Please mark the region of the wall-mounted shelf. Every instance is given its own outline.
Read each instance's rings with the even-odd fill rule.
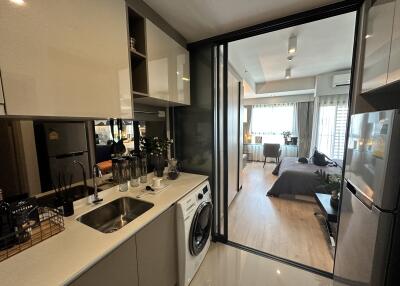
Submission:
[[[148,97],[148,95],[149,94],[140,92],[134,91],[131,92],[134,97],[137,98]]]
[[[131,55],[131,57],[138,58],[136,59],[144,60],[146,59],[146,55],[142,53],[137,51],[138,50],[130,49]]]
[[[134,38],[134,47],[129,47],[130,52],[131,66],[131,70],[132,92],[133,98],[138,98],[148,96],[148,73],[147,68],[146,45],[146,39],[145,18],[137,13],[132,9],[128,7],[129,34],[130,38]]]

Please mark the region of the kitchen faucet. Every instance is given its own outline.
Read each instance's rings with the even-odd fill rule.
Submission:
[[[79,165],[81,167],[82,173],[84,184],[84,197],[87,197],[89,194],[87,183],[87,179],[86,174],[85,167],[82,162],[78,161],[79,160],[74,160],[73,163],[73,165]]]
[[[91,201],[95,204],[99,203],[104,200],[98,196],[98,188],[96,180],[96,178],[101,178],[102,176],[101,170],[100,169],[97,164],[94,164],[93,167],[93,189],[94,187],[93,201]]]

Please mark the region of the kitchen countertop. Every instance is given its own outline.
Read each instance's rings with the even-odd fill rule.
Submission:
[[[75,202],[75,213],[72,217],[64,218],[66,230],[0,263],[0,278],[2,286],[44,285],[65,285],[71,282],[128,239],[160,215],[197,186],[206,180],[207,176],[185,173],[181,173],[178,179],[174,181],[166,180],[168,187],[156,194],[147,194],[136,198],[139,194],[143,194],[144,185],[136,188],[131,188],[126,192],[119,192],[117,186],[101,192],[98,194],[104,201],[97,205],[86,205],[86,198]],[[116,232],[104,234],[77,221],[76,218],[98,207],[116,199],[126,196],[153,203],[152,208]],[[152,175],[148,175],[148,182],[152,181]]]

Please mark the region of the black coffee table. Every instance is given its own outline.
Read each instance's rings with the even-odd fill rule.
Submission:
[[[321,211],[322,212],[316,212],[315,215],[320,215],[324,218],[324,222],[330,239],[330,242],[333,247],[335,246],[335,242],[334,233],[332,232],[332,228],[331,224],[336,223],[337,223],[338,219],[338,210],[332,207],[330,203],[330,201],[331,195],[320,193],[315,193],[314,197]]]

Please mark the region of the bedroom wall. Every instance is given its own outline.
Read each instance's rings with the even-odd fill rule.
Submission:
[[[258,94],[281,95],[290,95],[299,94],[314,93],[316,81],[314,76],[309,76],[311,77],[306,77],[287,79],[266,82],[258,83],[256,85],[256,93]]]
[[[252,98],[248,98],[243,100],[243,105],[245,106],[261,104],[272,104],[287,103],[306,102],[310,102],[314,101],[314,95],[315,94],[312,93],[308,94],[295,95],[281,96],[272,96],[268,97]]]
[[[341,71],[337,71],[329,73],[322,74],[317,76],[316,79],[315,88],[315,92],[316,96],[338,95],[343,94],[349,94],[349,86],[344,86],[332,87],[332,83],[333,77],[334,75],[346,73],[350,73],[350,70],[343,70]]]

